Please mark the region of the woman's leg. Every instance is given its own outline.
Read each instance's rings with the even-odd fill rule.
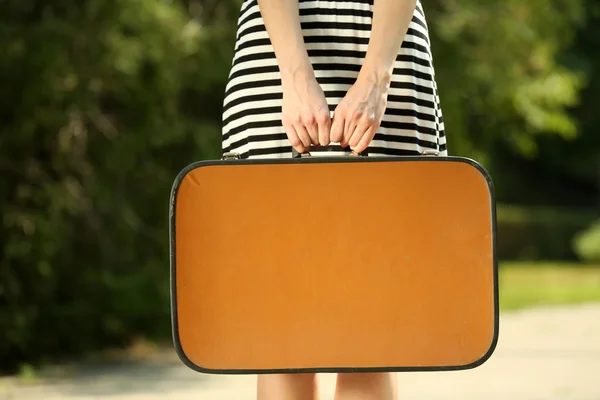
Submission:
[[[258,376],[257,389],[257,400],[318,400],[318,392],[316,374],[266,374]]]
[[[335,396],[335,400],[398,400],[397,373],[340,373],[338,376]]]

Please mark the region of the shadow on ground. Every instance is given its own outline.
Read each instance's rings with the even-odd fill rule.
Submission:
[[[168,348],[159,351],[151,357],[137,360],[97,362],[91,362],[75,365],[57,366],[40,371],[35,380],[29,383],[25,383],[15,378],[6,379],[0,382],[0,400],[8,399],[12,400],[11,394],[15,396],[14,400],[27,398],[44,399],[43,393],[50,384],[53,391],[67,398],[92,398],[96,399],[134,396],[144,398],[144,394],[155,396],[160,393],[167,394],[192,388],[197,390],[199,386],[208,385],[211,380],[210,376],[197,373],[187,368],[182,368],[182,363],[175,354],[174,350]],[[14,392],[18,388],[18,395]]]

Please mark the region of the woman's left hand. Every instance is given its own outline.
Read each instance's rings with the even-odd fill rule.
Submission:
[[[381,123],[387,104],[387,98],[392,75],[385,73],[361,72],[356,81],[336,108],[334,114],[330,134],[331,143],[340,143],[343,148],[349,146],[354,151],[360,153],[368,147],[373,139]]]

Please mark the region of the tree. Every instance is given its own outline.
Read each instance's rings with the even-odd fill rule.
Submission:
[[[2,3],[0,47],[5,50],[0,62],[0,111],[3,123],[0,127],[0,201],[3,217],[0,227],[0,330],[6,335],[0,345],[1,368],[13,368],[17,362],[43,359],[54,354],[67,354],[129,341],[137,335],[164,335],[169,332],[168,253],[168,195],[176,173],[190,161],[214,156],[219,147],[219,127],[213,116],[218,103],[214,96],[214,71],[203,67],[214,59],[213,46],[204,46],[211,36],[179,6],[163,0],[106,0],[21,2],[16,0]]]
[[[583,21],[583,2],[566,0],[535,0],[524,2],[516,0],[491,0],[484,2],[472,0],[423,0],[431,31],[433,51],[445,121],[448,128],[450,150],[458,154],[474,156],[485,162],[498,143],[504,143],[515,149],[523,156],[534,156],[537,152],[535,137],[544,134],[552,134],[571,139],[578,135],[574,119],[567,114],[567,109],[578,101],[578,93],[585,81],[581,73],[561,64],[559,57],[562,50],[571,43],[576,27]]]

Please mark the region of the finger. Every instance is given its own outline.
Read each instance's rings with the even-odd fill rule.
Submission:
[[[311,123],[306,125],[306,128],[310,137],[312,145],[318,146],[320,144],[319,137],[319,128],[315,121]]]
[[[321,146],[328,146],[330,143],[330,135],[331,121],[329,115],[324,114],[321,116],[319,116],[317,120],[318,124],[318,132],[319,142]]]
[[[297,133],[300,140],[307,150],[308,149],[309,149],[311,145],[312,141],[310,135],[305,127],[301,124],[296,124],[298,125],[294,125],[294,127]]]
[[[300,122],[304,127],[308,133],[312,145],[318,145],[318,128],[316,122],[315,116],[311,114],[306,114],[301,117]]]
[[[350,119],[345,125],[343,136],[341,143],[342,148],[343,147],[347,147],[349,144],[350,140],[358,126],[357,122],[353,119]]]
[[[359,142],[354,146],[351,145],[351,149],[358,153],[361,153],[366,150],[371,143],[377,131],[378,127],[372,125],[372,126],[367,129],[367,130],[362,136]]]
[[[301,153],[304,153],[306,150],[306,148],[300,139],[293,125],[291,124],[283,124],[284,129],[292,147],[296,150]]]
[[[345,122],[343,117],[338,113],[334,113],[334,115],[331,127],[331,131],[330,136],[331,142],[336,143],[341,143],[343,136]]]
[[[365,119],[360,120],[348,141],[348,145],[352,148],[358,144],[364,135],[373,125],[372,121]]]
[[[368,128],[369,127],[364,125],[360,124],[355,128],[355,129],[351,135],[351,136],[348,141],[348,148],[353,149],[360,141]]]

